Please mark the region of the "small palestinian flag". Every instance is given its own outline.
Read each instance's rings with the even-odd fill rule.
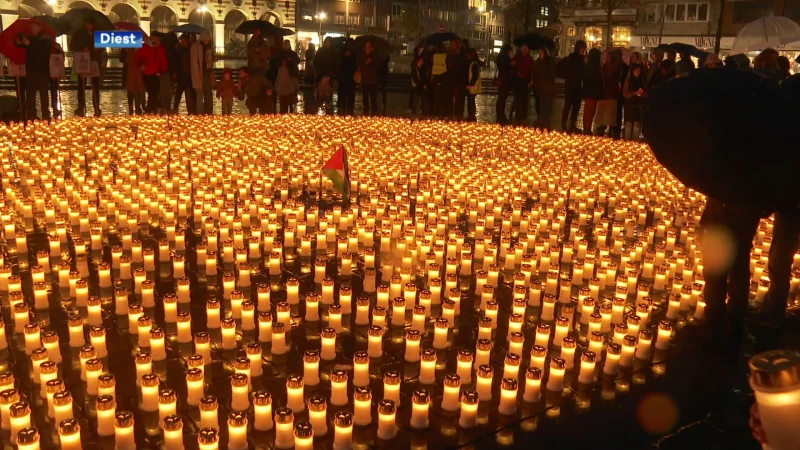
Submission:
[[[342,195],[345,204],[349,203],[350,189],[350,174],[349,165],[347,159],[347,155],[344,146],[340,146],[331,158],[322,168],[322,173],[330,179],[333,183],[334,189]]]

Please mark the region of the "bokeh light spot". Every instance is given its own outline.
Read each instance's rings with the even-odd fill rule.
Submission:
[[[733,236],[727,228],[716,226],[711,226],[705,229],[702,243],[703,255],[704,269],[713,274],[718,274],[726,272],[732,266],[735,256],[735,242]]]
[[[641,428],[647,432],[656,435],[661,435],[666,433],[673,429],[678,422],[679,414],[677,405],[671,397],[663,393],[653,393],[643,397],[638,404],[636,413],[637,421]]]

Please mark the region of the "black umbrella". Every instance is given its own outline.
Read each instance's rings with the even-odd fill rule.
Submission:
[[[339,36],[335,37],[330,37],[330,38],[332,42],[332,47],[336,48],[341,50],[342,48],[343,50],[346,45],[347,39],[347,37],[342,36]]]
[[[553,39],[538,33],[529,33],[516,37],[513,42],[515,46],[519,47],[523,45],[527,45],[531,49],[547,48],[552,50],[556,48]]]
[[[374,50],[375,54],[377,60],[381,61],[389,57],[390,53],[390,47],[388,42],[384,39],[374,35],[363,35],[354,39],[359,48],[363,48],[366,42],[370,42]]]
[[[255,30],[260,30],[263,35],[271,35],[275,36],[279,35],[280,28],[269,22],[262,20],[246,20],[235,30],[236,33],[243,34],[253,34]]]
[[[788,103],[776,82],[749,71],[721,68],[692,71],[688,76],[670,80],[652,91],[643,112],[644,134],[656,159],[683,183],[694,189],[721,201],[769,208],[796,204],[800,194],[793,186],[795,180],[800,174],[800,154],[789,151],[791,141],[787,137],[792,121],[796,124],[798,113],[784,106]]]
[[[282,37],[294,35],[295,33],[294,31],[286,28],[280,28],[278,33],[277,35]]]
[[[116,30],[116,28],[107,16],[100,12],[92,9],[84,8],[75,8],[67,11],[60,19],[68,23],[70,32],[73,32],[83,28],[87,20],[93,20],[95,25],[95,29],[101,31],[111,31]]]
[[[34,18],[41,20],[51,28],[55,32],[56,36],[64,35],[70,32],[70,24],[66,21],[61,18],[57,18],[52,16],[46,15],[41,15]]]
[[[425,45],[436,45],[443,42],[453,40],[460,40],[459,36],[451,32],[438,32],[427,36],[424,40]]]

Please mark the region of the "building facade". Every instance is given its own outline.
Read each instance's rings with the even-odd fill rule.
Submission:
[[[604,49],[609,47],[607,30],[609,26],[608,13],[603,7],[605,0],[559,0],[559,9],[560,32],[557,39],[560,55],[564,55],[570,52],[577,40],[584,40],[590,48],[597,48]],[[624,4],[612,11],[610,25],[612,29],[610,34],[611,46],[629,47],[636,28],[637,17],[639,13],[638,9],[634,6]]]
[[[58,16],[73,8],[90,8],[107,14],[112,22],[123,21],[137,24],[146,32],[155,31],[166,32],[179,25],[189,23],[200,25],[210,32],[217,52],[234,56],[240,56],[244,54],[246,36],[235,33],[235,29],[245,20],[254,19],[262,19],[284,28],[296,30],[296,0],[201,0],[197,1],[157,0],[0,0],[0,16],[3,26],[7,26],[19,17],[30,17],[43,14]],[[62,46],[67,47],[67,40],[62,37]]]
[[[386,37],[388,32],[392,4],[390,0],[298,0],[297,37],[302,47],[310,43],[317,45],[328,36],[332,37],[349,36],[355,37],[368,34]]]

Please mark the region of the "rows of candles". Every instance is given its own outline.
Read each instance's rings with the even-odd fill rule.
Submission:
[[[22,450],[38,448],[43,424],[33,424],[31,408],[42,406],[63,450],[79,449],[88,436],[113,438],[118,449],[137,449],[134,422],[147,414],[157,414],[165,449],[182,449],[187,439],[196,439],[200,449],[248,448],[248,432],[270,432],[276,448],[309,448],[329,435],[334,449],[353,446],[354,427],[374,427],[377,439],[392,440],[403,430],[427,430],[432,407],[455,415],[459,429],[479,427],[479,409],[517,417],[520,406],[566,395],[576,385],[591,386],[668,349],[673,331],[687,321],[701,321],[704,315],[702,261],[694,234],[705,199],[674,180],[640,144],[482,125],[394,120],[277,116],[253,118],[121,118],[91,119],[0,130],[8,150],[2,156],[3,207],[0,211],[6,250],[0,261],[0,294],[10,309],[9,328],[0,328],[0,350],[9,348],[28,360],[33,389],[28,394],[12,372],[0,374],[0,426]],[[135,363],[136,404],[130,412],[118,409],[116,384],[129,382],[109,368],[107,333],[121,333]],[[350,157],[352,203],[342,208],[318,168],[338,145],[346,145]],[[302,351],[302,371],[285,375],[285,393],[257,389],[268,365],[281,365],[280,357]],[[759,229],[751,266],[758,301],[768,286],[764,272],[772,225],[766,220]],[[81,375],[91,429],[81,431],[64,378],[72,369]],[[230,399],[209,395],[208,364],[222,358],[229,366]],[[402,361],[415,375],[379,370],[392,335],[402,335]],[[184,388],[170,389],[154,366],[176,357],[186,366]],[[465,316],[478,317],[475,334],[457,346],[454,338]],[[312,348],[293,348],[292,329],[311,335]],[[361,332],[354,355],[344,357],[341,343]],[[46,316],[66,309],[65,328]],[[448,352],[455,353],[455,364],[446,364]],[[410,407],[407,421],[397,413]]]

